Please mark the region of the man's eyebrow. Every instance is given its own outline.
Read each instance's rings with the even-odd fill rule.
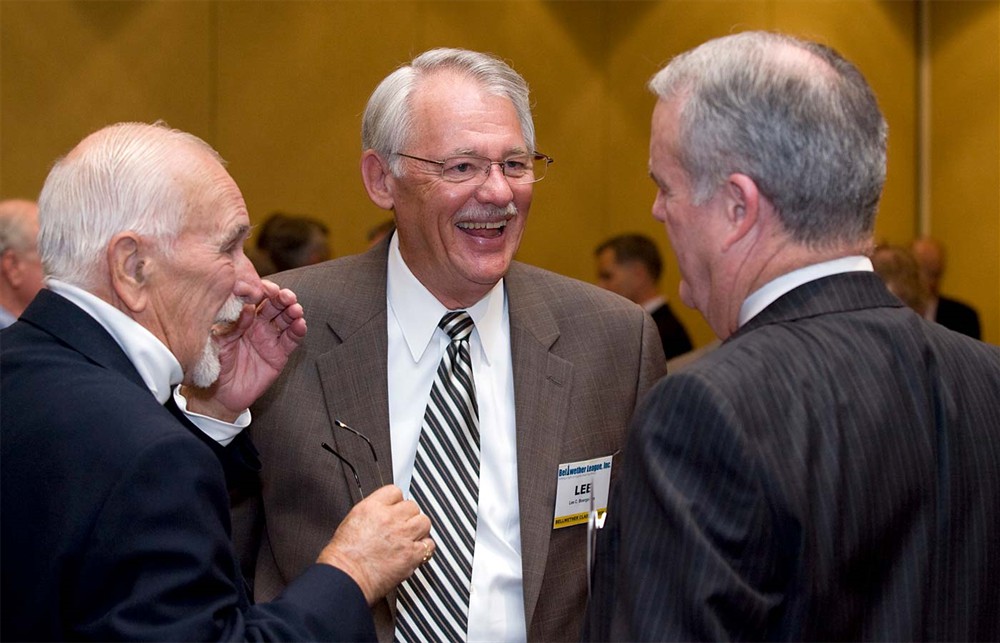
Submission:
[[[241,224],[231,230],[230,234],[223,240],[223,247],[226,247],[236,242],[247,238],[251,230],[251,226],[245,224]]]
[[[474,156],[484,158],[489,158],[481,153],[471,148],[455,148],[449,156]],[[516,146],[508,149],[503,155],[504,159],[514,156],[526,155],[530,152],[523,146]]]

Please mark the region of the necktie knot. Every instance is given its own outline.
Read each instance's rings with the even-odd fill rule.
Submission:
[[[464,310],[447,312],[442,318],[438,325],[443,331],[447,333],[453,342],[458,341],[467,340],[471,334],[474,327],[474,322],[468,312]]]

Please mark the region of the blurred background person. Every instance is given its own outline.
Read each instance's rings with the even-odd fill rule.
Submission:
[[[924,315],[927,307],[927,291],[921,279],[919,268],[911,252],[907,249],[902,247],[889,245],[878,245],[870,257],[874,270],[883,280],[890,291],[919,314]]]
[[[626,298],[643,307],[655,320],[667,360],[692,351],[692,344],[686,330],[673,313],[666,300],[657,289],[663,268],[663,262],[656,245],[650,238],[640,234],[622,234],[606,240],[595,249],[598,279],[598,285]]]
[[[15,321],[43,286],[43,269],[36,245],[39,226],[37,203],[22,199],[0,200],[0,328],[5,328]]]
[[[933,238],[924,236],[915,240],[912,245],[912,251],[920,270],[922,279],[928,294],[924,317],[951,329],[981,340],[981,330],[979,316],[975,309],[965,303],[940,295],[940,286],[945,270],[945,250],[941,242]]]
[[[311,217],[274,212],[262,225],[256,243],[256,251],[251,258],[260,276],[322,262],[330,259],[329,229],[324,223]]]

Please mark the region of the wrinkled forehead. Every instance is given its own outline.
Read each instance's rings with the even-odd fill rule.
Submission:
[[[415,84],[408,99],[408,108],[410,124],[407,143],[428,135],[460,130],[464,126],[481,126],[485,128],[491,125],[501,133],[518,138],[518,146],[527,146],[520,117],[513,101],[503,92],[460,70],[440,69],[422,75]]]

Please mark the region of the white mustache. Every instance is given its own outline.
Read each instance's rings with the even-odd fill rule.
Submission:
[[[465,224],[504,222],[518,215],[518,209],[512,200],[506,207],[501,207],[490,205],[484,205],[476,203],[469,205],[458,213],[458,224]]]
[[[244,303],[241,299],[235,296],[231,295],[224,304],[217,314],[215,322],[220,324],[236,322],[243,308]]]

